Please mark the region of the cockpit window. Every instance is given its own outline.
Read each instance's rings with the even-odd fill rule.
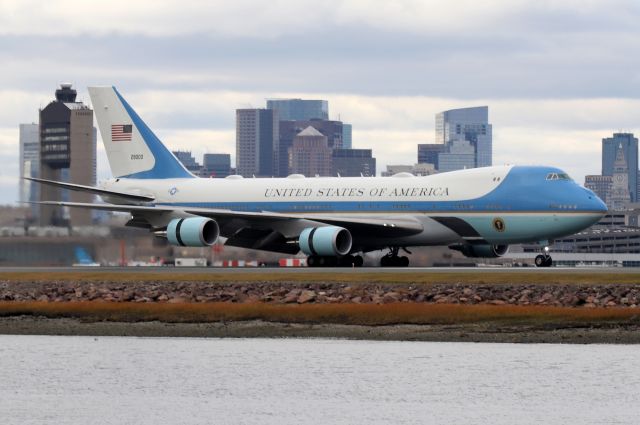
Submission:
[[[572,180],[570,176],[568,174],[564,173],[550,173],[546,175],[546,180],[564,180],[568,181]]]

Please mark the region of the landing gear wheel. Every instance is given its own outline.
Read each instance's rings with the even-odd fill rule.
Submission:
[[[552,264],[552,260],[551,256],[547,255],[538,255],[537,257],[536,255],[534,262],[537,268],[538,267],[550,267]]]
[[[318,267],[318,257],[316,256],[312,255],[307,257],[307,266],[310,267]]]
[[[400,256],[402,257],[397,256],[397,250],[395,256],[393,253],[383,256],[380,260],[380,267],[408,267],[409,263],[409,258],[405,256]]]
[[[363,257],[359,255],[355,255],[357,256],[354,256],[354,261],[353,263],[355,267],[362,267],[364,262]]]

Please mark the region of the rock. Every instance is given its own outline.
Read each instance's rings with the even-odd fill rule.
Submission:
[[[297,302],[299,294],[299,291],[297,290],[292,290],[280,301],[283,303],[292,303]]]
[[[473,294],[473,290],[470,288],[464,288],[463,293],[462,291],[463,295],[464,295],[468,297],[469,296]]]
[[[191,301],[183,297],[177,296],[179,297],[175,297],[168,300],[168,303],[173,303],[171,304],[180,303],[187,303]]]
[[[310,290],[304,290],[306,291],[302,291],[302,292],[297,299],[297,303],[302,304],[314,301],[316,298],[316,294],[314,291]]]
[[[401,296],[399,293],[395,292],[389,292],[383,296],[383,303],[387,304],[390,303],[397,302],[400,300]]]
[[[49,301],[49,297],[48,296],[43,294],[44,295],[40,295],[37,299],[37,301],[42,302],[47,302]]]
[[[504,300],[496,299],[486,302],[489,304],[496,305],[504,305],[507,303]]]
[[[349,301],[353,303],[358,303],[358,304],[362,302],[362,298],[359,296],[357,296],[353,298]]]
[[[167,295],[165,294],[161,294],[161,295],[157,297],[157,301],[167,301],[169,299]]]

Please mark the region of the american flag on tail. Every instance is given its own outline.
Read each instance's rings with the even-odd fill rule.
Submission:
[[[132,124],[116,124],[111,126],[111,138],[113,142],[120,141],[132,141]]]

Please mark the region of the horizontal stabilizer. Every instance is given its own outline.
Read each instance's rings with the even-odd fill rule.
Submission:
[[[56,181],[30,177],[24,177],[24,179],[48,185],[75,191],[90,193],[101,196],[104,199],[117,204],[138,203],[151,202],[156,199],[152,196],[142,195],[108,190],[97,188],[95,187]]]

